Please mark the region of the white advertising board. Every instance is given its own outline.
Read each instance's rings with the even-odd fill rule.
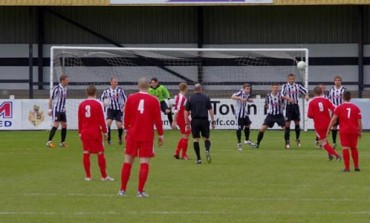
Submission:
[[[177,5],[223,5],[242,4],[272,4],[274,0],[110,0],[110,4],[113,5]]]

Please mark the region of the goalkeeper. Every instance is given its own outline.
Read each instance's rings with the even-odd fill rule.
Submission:
[[[170,94],[166,87],[159,83],[157,78],[155,77],[154,76],[151,80],[150,85],[151,85],[148,91],[149,93],[150,94],[156,97],[160,102],[161,109],[164,114],[166,114],[170,123],[170,125],[172,125],[173,119],[171,109],[170,98]]]

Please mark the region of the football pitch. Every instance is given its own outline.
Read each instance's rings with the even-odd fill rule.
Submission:
[[[203,164],[195,165],[193,146],[190,140],[188,153],[191,160],[174,160],[173,154],[180,132],[171,130],[165,132],[165,142],[163,148],[156,148],[156,157],[151,160],[150,173],[145,189],[150,198],[136,198],[138,167],[137,159],[133,167],[126,198],[117,196],[120,184],[120,172],[123,161],[123,146],[114,145],[106,148],[107,169],[110,176],[117,180],[110,182],[101,182],[96,157],[92,155],[91,162],[93,180],[89,182],[84,181],[81,146],[76,131],[69,131],[67,137],[68,149],[50,149],[45,146],[49,131],[1,131],[0,158],[1,180],[0,189],[0,223],[27,222],[173,222],[324,222],[369,222],[370,216],[370,133],[365,132],[359,146],[361,172],[354,172],[342,173],[343,162],[327,161],[326,151],[314,148],[314,132],[301,132],[302,148],[297,148],[294,143],[289,151],[284,149],[283,131],[267,131],[259,149],[252,149],[245,144],[243,151],[237,151],[235,131],[227,130],[215,130],[211,131],[212,151],[212,164],[207,164],[204,155],[204,146],[201,142]],[[254,142],[258,131],[252,131],[251,138]],[[58,129],[54,142],[59,142],[60,132]],[[117,132],[111,133],[115,140]]]

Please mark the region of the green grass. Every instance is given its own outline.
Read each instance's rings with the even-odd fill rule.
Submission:
[[[120,183],[120,172],[123,160],[123,147],[114,146],[105,148],[109,175],[115,178],[115,182],[101,182],[97,165],[96,157],[92,157],[92,167],[93,181],[85,183],[82,163],[81,145],[75,131],[69,131],[67,138],[70,145],[68,149],[48,149],[44,146],[48,131],[0,131],[0,201],[0,223],[25,222],[203,222],[334,222],[370,222],[370,159],[369,144],[370,133],[365,133],[360,143],[360,162],[361,172],[342,173],[343,162],[327,161],[327,154],[322,150],[314,149],[314,132],[302,133],[302,147],[298,149],[293,145],[290,151],[283,149],[283,131],[267,131],[260,149],[254,150],[244,145],[244,151],[237,151],[235,132],[216,130],[211,132],[213,164],[195,165],[192,143],[189,143],[189,156],[193,159],[189,161],[176,160],[172,157],[179,134],[177,131],[166,131],[164,146],[156,150],[157,156],[151,160],[150,175],[145,189],[151,196],[147,199],[139,199],[135,197],[137,184],[138,162],[135,163],[128,187],[128,195],[124,197],[116,196]],[[255,140],[257,132],[253,131],[251,138]],[[59,141],[59,129],[55,141]],[[201,143],[202,153],[205,148]]]

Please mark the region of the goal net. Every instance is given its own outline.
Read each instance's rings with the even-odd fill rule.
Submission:
[[[201,83],[205,93],[211,97],[216,114],[221,115],[234,112],[232,102],[228,102],[232,94],[241,89],[244,83],[250,83],[252,91],[252,97],[256,98],[255,106],[259,109],[264,106],[262,102],[265,95],[270,92],[271,84],[276,82],[281,85],[287,81],[288,74],[292,73],[296,74],[298,83],[308,86],[308,66],[303,69],[297,69],[297,62],[304,61],[308,64],[308,49],[294,48],[278,49],[274,48],[266,49],[216,49],[206,48],[202,49],[186,48],[130,48],[96,47],[71,47],[53,46],[51,50],[50,90],[57,83],[61,74],[66,73],[70,78],[70,84],[68,88],[68,99],[80,99],[86,97],[85,93],[86,85],[95,84],[100,92],[109,87],[109,82],[112,77],[117,77],[120,85],[127,94],[137,91],[137,82],[140,77],[156,78],[170,91],[172,99],[177,93],[179,82],[186,82],[189,86],[189,93],[191,95],[194,83]],[[252,106],[252,114],[257,113]],[[230,121],[226,126],[235,124]]]

